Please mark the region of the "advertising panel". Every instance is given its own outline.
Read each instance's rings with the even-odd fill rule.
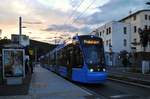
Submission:
[[[2,52],[3,56],[3,76],[4,78],[13,77],[24,77],[25,75],[25,68],[24,64],[25,66],[24,59],[24,50],[22,49],[3,49],[3,54]]]

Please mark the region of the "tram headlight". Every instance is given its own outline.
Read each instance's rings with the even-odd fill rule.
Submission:
[[[90,68],[90,72],[93,72],[95,70],[91,69]]]
[[[106,70],[104,67],[103,69],[104,73]]]

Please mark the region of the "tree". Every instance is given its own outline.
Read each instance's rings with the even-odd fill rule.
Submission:
[[[120,55],[119,53],[120,58],[123,58],[127,56],[127,54],[130,54],[125,50],[120,51]]]
[[[139,31],[140,42],[141,46],[145,49],[143,50],[145,53],[146,48],[148,44],[149,41],[150,43],[150,29],[142,29],[144,30],[140,29],[139,29],[138,33]]]
[[[12,41],[11,40],[4,38],[2,39],[0,39],[0,54],[1,54],[3,46],[3,45],[8,44]]]
[[[126,71],[126,68],[129,64],[129,58],[130,52],[129,54],[126,50],[122,50],[122,52],[121,50],[119,55],[122,62],[122,64],[125,68]]]

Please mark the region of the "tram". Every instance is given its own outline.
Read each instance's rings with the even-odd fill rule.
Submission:
[[[74,36],[71,41],[65,44],[57,46],[55,49],[48,53],[40,59],[43,64],[47,64],[43,66],[45,66],[52,71],[53,71],[61,75],[62,76],[67,78],[73,81],[84,83],[103,83],[106,81],[107,77],[105,59],[104,52],[104,48],[102,39],[98,37],[91,35],[81,35],[79,36]]]

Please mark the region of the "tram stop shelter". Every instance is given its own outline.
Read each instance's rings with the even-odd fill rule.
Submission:
[[[15,44],[11,44],[9,45],[5,45],[3,49],[2,50],[2,62],[3,74],[3,78],[5,82],[6,80],[6,84],[11,85],[15,85],[24,83],[23,82],[23,78],[25,78],[25,52],[23,48],[24,47],[19,46],[21,45]]]

